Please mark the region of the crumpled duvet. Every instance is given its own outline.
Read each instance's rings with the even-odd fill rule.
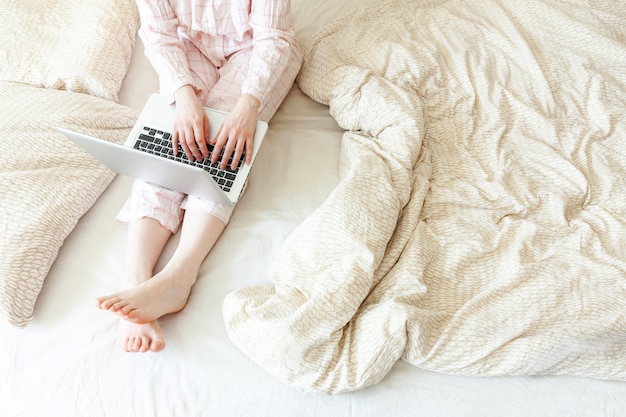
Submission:
[[[398,359],[431,371],[477,376],[555,374],[626,380],[626,58],[626,4],[612,1],[500,0],[460,1],[415,1],[387,0],[358,11],[327,26],[308,43],[298,85],[308,96],[330,106],[331,114],[346,131],[342,140],[340,183],[323,204],[291,233],[267,272],[272,285],[243,288],[228,295],[223,308],[228,335],[241,350],[278,379],[301,390],[332,393],[356,390],[380,382]]]

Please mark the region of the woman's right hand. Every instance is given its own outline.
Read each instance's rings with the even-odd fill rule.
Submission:
[[[185,85],[179,89],[174,93],[175,103],[175,112],[172,136],[172,143],[174,155],[177,155],[179,143],[190,161],[200,161],[209,156],[209,151],[207,145],[209,142],[209,122],[204,108],[197,97],[193,87],[190,85]]]

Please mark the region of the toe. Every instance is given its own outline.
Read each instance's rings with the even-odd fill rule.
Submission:
[[[141,345],[139,349],[140,352],[145,352],[149,350],[150,344],[150,340],[146,337],[142,337],[141,340]]]
[[[136,317],[135,316],[134,314],[135,310],[131,310],[128,314],[123,315],[119,313],[121,316],[122,317],[129,322],[136,324],[145,324],[145,322]]]
[[[136,352],[141,350],[142,344],[142,338],[140,337],[134,337],[133,340],[132,347],[132,351]]]
[[[128,311],[128,313],[123,315],[123,316],[126,320],[136,324],[146,324],[150,322],[150,320],[146,319],[142,316],[141,315],[138,309],[134,308],[133,308]]]
[[[130,352],[129,345],[130,347],[130,342],[129,338],[125,338],[120,340],[119,344],[123,351],[124,350],[126,352]]]
[[[117,312],[120,314],[125,316],[129,314],[134,308],[129,304],[128,304],[120,306],[116,311]]]
[[[165,345],[164,341],[160,340],[155,340],[151,343],[150,348],[150,350],[154,352],[158,352],[164,349]]]
[[[100,304],[100,308],[102,309],[111,310],[113,306],[120,301],[120,299],[116,297],[109,297],[105,298],[101,298]]]
[[[96,306],[101,309],[108,309],[119,299],[108,296],[106,297],[100,297],[95,300]]]
[[[94,301],[95,306],[98,308],[103,309],[102,304],[104,300],[101,298],[96,298]]]
[[[117,298],[112,302],[110,304],[108,308],[110,310],[114,312],[117,312],[123,308],[128,306],[129,305],[127,301],[126,300]]]

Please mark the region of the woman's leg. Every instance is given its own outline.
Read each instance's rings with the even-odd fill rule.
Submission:
[[[128,233],[126,246],[125,267],[126,288],[134,287],[149,279],[153,276],[155,266],[169,238],[177,229],[181,221],[182,212],[181,205],[186,195],[140,181],[135,181],[129,198],[117,216],[117,219],[128,224]],[[129,322],[121,319],[118,335],[118,340],[122,348],[126,351],[135,351],[144,352],[148,350],[157,351],[162,350],[165,345],[163,334],[157,321],[153,321],[140,325]],[[96,299],[96,304],[100,309],[111,310],[116,300],[115,295],[107,295]]]
[[[250,69],[250,62],[252,55],[252,49],[247,49],[232,55],[220,70],[220,77],[211,90],[204,104],[208,107],[224,111],[231,111],[237,103],[241,95],[241,89],[246,80],[247,75]],[[300,69],[302,61],[302,54],[298,51],[294,51],[289,58],[287,66],[282,74],[278,75],[274,74],[278,79],[266,102],[259,108],[258,119],[269,122],[278,109],[293,86],[296,77]]]
[[[184,216],[179,244],[174,253],[163,269],[150,279],[144,280],[137,285],[126,290],[98,299],[99,307],[111,311],[131,322],[138,324],[149,324],[165,314],[177,312],[183,309],[186,303],[193,285],[196,281],[201,264],[225,228],[225,222],[212,214],[195,210],[187,210]]]
[[[172,234],[170,230],[163,227],[156,219],[145,217],[129,223],[126,250],[126,276],[128,287],[134,287],[151,278],[157,262],[168,240]],[[149,350],[156,352],[162,350],[165,346],[164,336],[159,324],[156,320],[143,324],[136,324],[120,319],[118,334],[118,341],[123,350],[130,352],[145,352]],[[109,305],[110,299],[102,297],[96,300],[98,307],[105,309]]]

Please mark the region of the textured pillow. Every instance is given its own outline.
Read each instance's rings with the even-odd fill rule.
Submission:
[[[291,0],[292,10],[297,38],[301,46],[304,47],[309,38],[320,29],[328,23],[347,14],[360,6],[368,4],[375,0],[320,0],[316,1],[310,0]]]
[[[38,88],[21,84],[0,81],[0,141],[2,148],[0,155],[0,314],[15,326],[24,327],[31,321],[35,303],[51,265],[55,259],[64,240],[84,213],[88,210],[114,177],[114,174],[53,129],[59,125],[110,141],[124,142],[136,118],[136,111],[113,102],[88,95],[64,91]]]
[[[137,9],[133,0],[30,0],[26,1],[0,0],[0,7],[2,11],[2,24],[0,28],[0,80],[17,82],[45,88],[62,89],[84,93],[107,99],[117,101],[117,95],[129,64],[139,22]]]

